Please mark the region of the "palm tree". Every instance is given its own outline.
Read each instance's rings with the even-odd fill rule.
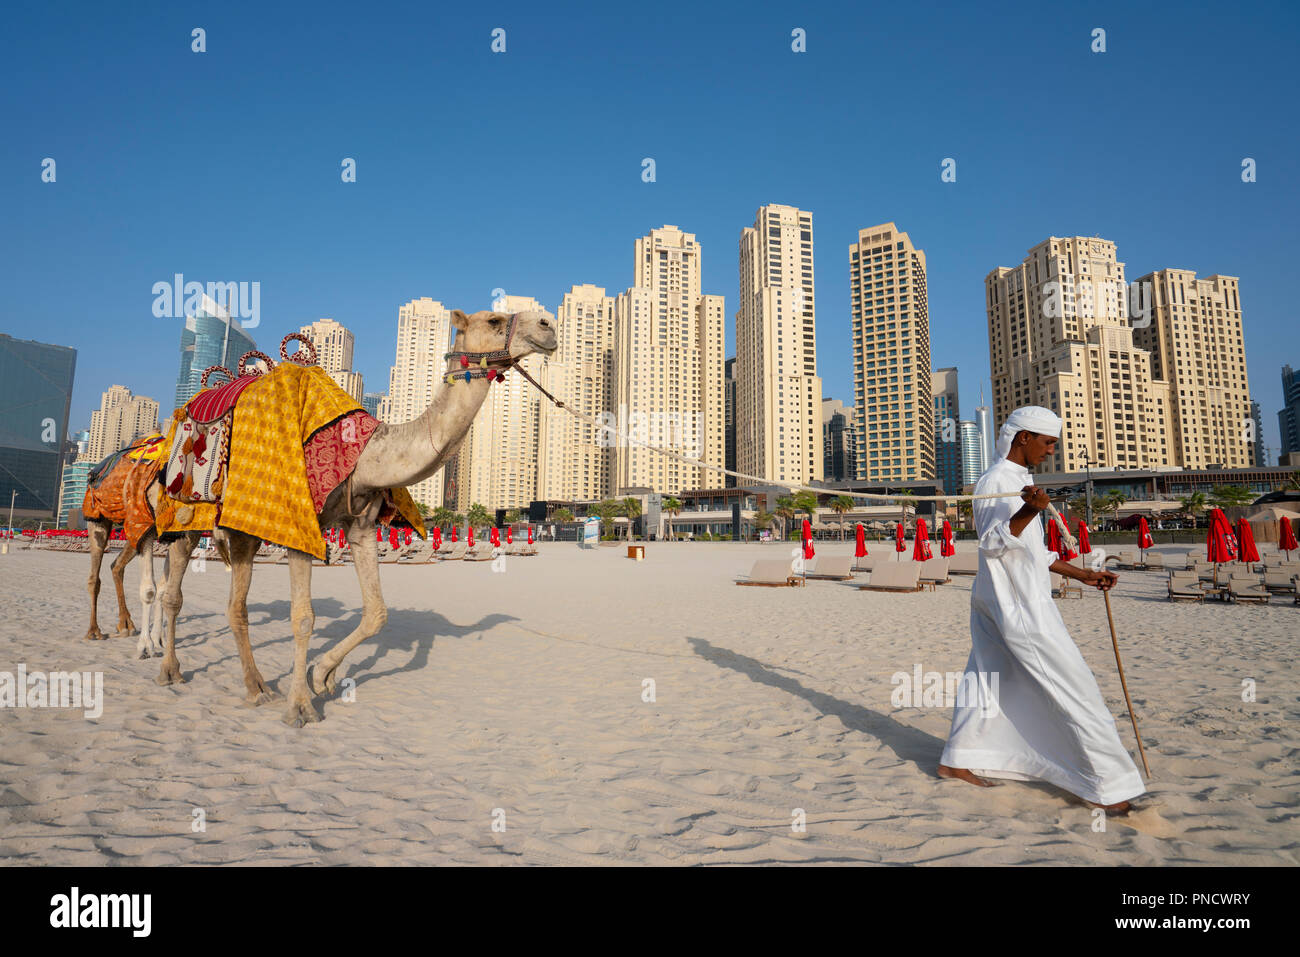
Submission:
[[[959,516],[962,520],[963,527],[971,527],[973,522],[968,523],[968,520],[973,519],[973,501],[965,500],[958,503],[958,512]]]
[[[1117,490],[1110,490],[1103,495],[1097,504],[1097,508],[1104,513],[1114,513],[1117,517],[1118,508],[1127,501],[1127,497],[1121,492]]]
[[[489,526],[492,522],[492,518],[487,509],[479,503],[474,503],[470,507],[467,513],[467,517],[471,526],[480,527]]]
[[[672,519],[683,510],[683,503],[677,498],[673,496],[668,496],[661,501],[661,511],[665,514],[669,516],[668,531],[668,539],[674,541],[675,537]]]
[[[831,509],[839,516],[841,527],[841,541],[844,541],[844,513],[850,510],[854,507],[854,500],[848,496],[843,495],[833,498],[829,504]]]
[[[782,520],[782,524],[783,538],[789,539],[789,521],[793,519],[796,514],[796,504],[794,498],[788,495],[778,497],[776,501],[776,506],[773,513]]]
[[[1235,485],[1216,486],[1210,494],[1210,499],[1212,503],[1222,508],[1252,504],[1257,496],[1255,492],[1243,486]]]
[[[590,510],[596,514],[602,521],[602,533],[612,534],[613,526],[613,518],[619,514],[621,507],[619,503],[611,499],[605,499],[592,506]]]
[[[760,509],[755,515],[754,520],[755,529],[761,531],[769,529],[775,520],[774,513]]]
[[[1191,518],[1194,525],[1200,512],[1204,511],[1207,503],[1207,497],[1204,492],[1196,491],[1187,496],[1179,498],[1179,501],[1183,512]]]
[[[511,509],[506,512],[504,518],[506,525],[513,525],[521,520],[521,514],[519,509]]]
[[[573,512],[569,508],[565,507],[557,510],[553,515],[554,520],[558,522],[573,522],[575,519]]]
[[[451,509],[440,505],[433,510],[432,517],[435,526],[441,529],[449,525],[454,519],[454,515]]]
[[[458,528],[465,524],[466,516],[461,513],[457,513],[452,516],[453,525]]]
[[[641,503],[639,499],[632,497],[625,497],[620,504],[622,513],[628,519],[627,532],[627,541],[631,542],[632,536],[633,524],[636,518],[641,515]]]
[[[914,490],[907,488],[903,488],[897,493],[897,497],[900,501],[900,505],[902,510],[902,523],[905,529],[907,520],[908,509],[915,510],[916,505],[914,495]]]
[[[810,522],[814,520],[814,515],[819,503],[819,497],[816,493],[809,491],[800,491],[794,495],[793,500],[797,511],[806,513]]]

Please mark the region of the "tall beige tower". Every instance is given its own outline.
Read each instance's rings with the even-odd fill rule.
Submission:
[[[134,441],[158,430],[159,403],[151,398],[133,395],[129,389],[120,385],[114,385],[102,394],[100,409],[92,411],[89,441],[85,458],[97,462]]]
[[[546,380],[538,380],[560,400],[595,419],[614,406],[613,350],[614,346],[614,300],[601,287],[585,284],[572,286],[559,307],[557,320],[559,343],[556,353],[543,363]],[[591,426],[547,402],[542,402],[537,498],[566,501],[599,500],[614,495],[611,479],[614,447]]]
[[[457,510],[463,512],[476,502],[491,510],[498,508],[525,508],[537,495],[541,394],[519,374],[507,371],[504,380],[493,383],[458,452],[457,459],[456,496]],[[528,311],[551,313],[532,297],[509,295],[494,301],[492,309],[507,314]],[[544,357],[534,352],[518,363],[539,382],[545,382]]]
[[[850,246],[849,258],[854,360],[856,478],[874,483],[891,484],[935,478],[935,458],[929,324],[925,254],[893,222],[860,230],[857,243]]]
[[[823,478],[822,383],[816,372],[812,213],[775,203],[758,209],[754,226],[742,229],[739,252],[740,305],[736,317],[736,470],[768,479],[806,483]]]
[[[668,224],[635,241],[634,286],[615,299],[615,404],[607,416],[620,430],[638,439],[723,468],[725,457],[724,356],[724,297],[701,294],[701,249],[694,236]],[[647,487],[666,494],[701,487],[723,487],[722,475],[661,456],[642,447],[615,439],[613,495],[626,488]]]
[[[301,327],[299,331],[310,339],[316,351],[318,365],[347,393],[360,403],[364,393],[363,376],[352,370],[354,341],[353,333],[331,318],[325,318]]]
[[[1139,288],[1150,289],[1154,300],[1149,323],[1134,321],[1133,342],[1149,352],[1151,376],[1167,383],[1167,425],[1160,437],[1162,456],[1167,447],[1170,463],[1190,470],[1210,467],[1243,468],[1252,467],[1251,404],[1244,349],[1243,322],[1238,278],[1218,275],[1197,279],[1194,271],[1170,268],[1150,273],[1138,280]]]
[[[385,423],[398,424],[418,418],[432,402],[436,389],[442,386],[446,367],[445,354],[451,350],[452,331],[450,310],[440,302],[425,297],[405,303],[399,310],[395,364],[391,367],[388,393],[380,403],[378,418]],[[443,504],[443,468],[433,475],[409,488],[415,501],[432,509]]]
[[[1041,471],[1076,471],[1085,468],[1084,450],[1093,468],[1156,468],[1176,465],[1168,440],[1169,385],[1153,374],[1149,353],[1136,344],[1123,262],[1118,262],[1116,244],[1096,237],[1050,237],[1031,249],[1020,267],[995,269],[985,279],[995,434],[1012,410],[1028,404],[1051,408],[1065,420],[1057,452],[1040,466]]]

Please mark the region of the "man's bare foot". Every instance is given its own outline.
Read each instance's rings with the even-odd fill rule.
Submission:
[[[1093,802],[1085,801],[1084,803],[1093,808],[1100,808],[1105,810],[1108,815],[1113,816],[1119,816],[1127,814],[1131,810],[1132,804],[1127,801],[1120,802],[1116,804],[1106,805],[1098,804]]]
[[[956,779],[981,787],[994,787],[994,783],[986,779],[979,777],[967,769],[956,769],[940,764],[937,772],[940,777]]]

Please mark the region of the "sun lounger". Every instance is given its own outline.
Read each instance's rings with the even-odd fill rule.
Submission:
[[[1170,574],[1168,582],[1168,597],[1170,601],[1187,600],[1200,602],[1204,601],[1205,594],[1194,571],[1187,571],[1181,572],[1175,571]]]
[[[855,572],[869,572],[873,569],[876,558],[877,557],[869,554],[861,557],[855,557],[852,569]]]
[[[805,578],[819,580],[835,580],[840,581],[853,579],[853,572],[852,567],[853,557],[829,556],[817,559],[815,570],[807,571]]]
[[[921,563],[919,580],[921,584],[928,584],[932,586],[938,584],[950,582],[949,571],[950,558],[940,557],[935,557]]]
[[[1064,598],[1071,597],[1082,598],[1082,588],[1078,585],[1067,579],[1064,575],[1054,574],[1052,577],[1052,593],[1054,598]]]
[[[1107,563],[1114,561],[1119,568],[1123,569],[1127,568],[1129,569],[1134,568],[1137,563],[1137,559],[1133,552],[1126,551],[1113,555],[1108,555],[1105,560]]]
[[[1270,592],[1292,593],[1296,575],[1300,573],[1289,569],[1283,570],[1268,569],[1264,572],[1263,587]]]
[[[1163,554],[1154,552],[1148,552],[1146,556],[1146,569],[1161,571],[1165,570],[1165,563]]]
[[[916,592],[920,590],[920,575],[922,563],[896,561],[894,562],[881,562],[872,570],[869,584],[857,586],[861,590]]]
[[[789,560],[760,560],[755,562],[747,579],[736,580],[736,585],[745,585],[769,587],[783,587],[801,584],[800,576],[794,574]]]
[[[463,541],[452,544],[450,549],[444,554],[439,553],[439,559],[445,561],[463,560],[465,558],[467,547]]]
[[[1267,603],[1269,596],[1269,592],[1261,586],[1258,578],[1251,576],[1234,575],[1229,580],[1228,590],[1231,601],[1256,601],[1262,603]]]
[[[949,575],[976,575],[978,570],[978,552],[959,552],[949,558]]]
[[[474,547],[465,554],[464,560],[469,561],[490,561],[493,557],[493,546],[488,542],[477,542]]]

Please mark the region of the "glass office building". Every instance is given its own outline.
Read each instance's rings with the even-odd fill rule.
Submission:
[[[256,343],[241,326],[236,318],[228,320],[209,311],[201,311],[197,315],[186,317],[180,344],[181,359],[175,394],[175,408],[183,407],[200,389],[200,382],[204,370],[213,365],[223,365],[234,375],[238,374],[237,366],[242,355],[257,348]],[[210,384],[220,384],[226,381],[224,377],[215,374]]]
[[[63,459],[76,361],[75,349],[0,334],[0,514],[7,523],[11,499],[15,517],[54,519],[58,507]]]

